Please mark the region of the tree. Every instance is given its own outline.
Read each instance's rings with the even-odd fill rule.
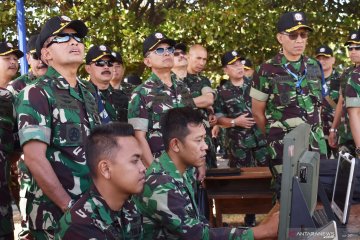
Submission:
[[[344,65],[346,58],[346,51],[343,45],[350,30],[357,29],[360,22],[357,11],[360,0],[320,0],[296,0],[292,1],[276,0],[253,1],[249,0],[59,0],[53,1],[45,0],[25,1],[26,15],[26,21],[28,33],[37,33],[45,20],[52,16],[59,15],[65,15],[75,19],[83,19],[90,30],[85,42],[87,49],[92,44],[105,44],[121,52],[126,63],[128,72],[136,72],[141,75],[145,69],[142,60],[142,43],[146,36],[155,31],[162,31],[170,37],[188,44],[199,43],[207,47],[209,54],[209,60],[206,74],[214,80],[214,84],[220,80],[222,72],[220,66],[220,56],[226,51],[234,49],[239,51],[243,55],[252,59],[255,64],[259,64],[279,52],[279,45],[275,40],[277,18],[285,11],[305,11],[309,21],[314,28],[314,32],[310,36],[306,54],[312,55],[319,44],[331,44],[337,53],[338,62]],[[16,10],[14,1],[5,1],[0,3],[0,30],[4,39],[11,41],[16,40]]]

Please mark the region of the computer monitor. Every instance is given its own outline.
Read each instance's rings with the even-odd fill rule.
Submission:
[[[279,239],[288,239],[290,227],[298,229],[305,228],[311,228],[315,227],[311,216],[316,206],[317,198],[319,167],[319,153],[308,151],[309,147],[310,125],[304,123],[294,129],[284,137],[283,163],[282,172],[280,206]],[[305,210],[306,214],[302,214]]]

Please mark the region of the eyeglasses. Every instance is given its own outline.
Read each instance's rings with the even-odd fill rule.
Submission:
[[[360,46],[348,46],[347,49],[348,47],[348,51],[350,51],[354,50],[359,51],[360,50]]]
[[[181,50],[182,51],[176,51],[174,52],[174,56],[177,56],[175,57],[182,55],[183,55],[183,56],[187,54],[185,52]]]
[[[106,64],[108,67],[112,67],[114,64],[114,62],[106,60],[98,60],[93,62],[91,62],[95,64],[95,66],[102,67],[104,67]]]
[[[72,38],[79,43],[82,43],[82,39],[75,33],[62,33],[57,35],[48,43],[50,44],[47,44],[46,48],[50,47],[53,43],[62,43],[69,42],[71,38]]]
[[[289,33],[283,32],[280,34],[286,35],[288,36],[290,40],[297,40],[299,36],[303,39],[307,39],[309,35],[309,33],[307,32],[293,33]]]
[[[152,51],[153,52],[158,55],[160,55],[160,56],[165,54],[166,52],[170,54],[173,54],[175,50],[175,48],[174,47],[170,47],[166,48],[165,48],[162,47],[158,48]],[[147,54],[146,57],[150,55],[151,53],[151,52]]]

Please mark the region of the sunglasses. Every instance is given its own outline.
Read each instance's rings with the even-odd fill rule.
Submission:
[[[356,50],[356,51],[360,50],[360,46],[349,46],[347,47],[348,51],[351,51]]]
[[[31,57],[35,60],[39,60],[38,56],[36,52],[30,52]]]
[[[106,60],[98,60],[93,62],[91,62],[95,64],[95,66],[100,67],[104,67],[106,64],[108,67],[112,67],[114,64],[114,62]]]
[[[79,34],[73,33],[62,33],[57,35],[48,43],[50,44],[47,44],[46,48],[50,47],[53,43],[62,43],[69,42],[71,38],[72,38],[79,43],[82,43],[82,39],[77,35]]]
[[[288,36],[290,40],[294,40],[298,39],[299,35],[302,39],[307,39],[309,35],[309,33],[308,32],[292,33],[288,33],[284,32],[281,34],[286,35]]]
[[[158,55],[162,56],[163,55],[167,52],[167,53],[172,54],[174,53],[175,49],[174,47],[170,47],[166,48],[161,47],[159,48],[158,48],[152,51],[153,52]],[[148,55],[147,53],[147,56],[151,54],[151,51]]]
[[[187,54],[183,51],[175,51],[174,53],[174,57],[175,55],[176,57],[182,55],[183,55],[183,56]]]

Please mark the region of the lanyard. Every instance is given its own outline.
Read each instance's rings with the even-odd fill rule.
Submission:
[[[307,74],[307,70],[306,65],[304,71],[302,75],[303,76],[300,76],[291,71],[288,67],[289,63],[287,63],[283,65],[283,67],[289,75],[290,74],[296,81],[296,87],[297,93],[302,94],[303,92],[303,90],[301,88],[302,81],[304,80]]]

